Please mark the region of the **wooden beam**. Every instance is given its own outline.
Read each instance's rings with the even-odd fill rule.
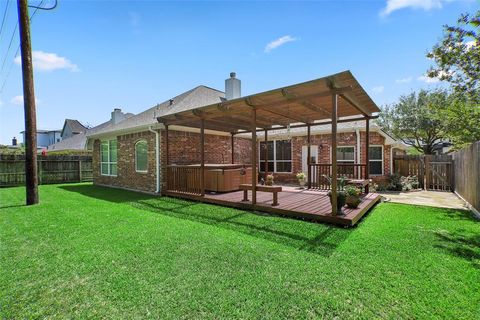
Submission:
[[[256,131],[256,108],[252,108],[251,112],[252,120],[252,139],[251,143],[252,147],[251,154],[252,158],[251,163],[252,161],[252,202],[253,208],[255,208],[256,202],[256,198],[257,172],[257,143],[256,138],[257,140]]]
[[[201,175],[200,179],[201,185],[201,196],[204,197],[205,195],[205,121],[203,118],[201,121],[201,129],[200,134],[201,142],[200,140],[201,154]]]
[[[165,141],[166,149],[165,164],[165,168],[164,172],[166,173],[165,176],[165,180],[166,187],[167,191],[169,187],[168,175],[169,157],[169,126],[167,125],[165,125]],[[163,188],[162,189],[163,191]]]
[[[285,112],[278,108],[274,107],[263,107],[259,110],[263,111],[280,116],[298,122],[305,123],[309,123],[313,122],[312,120],[301,116],[297,114],[293,114],[289,112]]]
[[[268,130],[265,130],[264,133],[265,152],[265,156],[264,157],[265,161],[264,172],[264,179],[265,183],[267,181],[268,171]]]
[[[331,139],[331,143],[332,151],[331,149],[332,161],[332,168],[331,187],[331,191],[332,213],[333,215],[337,215],[337,200],[338,202],[337,195],[337,111],[338,95],[333,93],[332,98],[332,126]]]
[[[311,180],[312,182],[311,175],[311,166],[310,162],[311,156],[311,126],[309,125],[307,125],[307,149],[308,147],[307,156],[307,169],[308,189],[311,189]]]
[[[365,142],[365,155],[366,159],[365,161],[366,165],[365,170],[365,179],[369,179],[369,159],[370,161],[369,154],[369,150],[370,142],[369,144],[370,137],[369,118],[366,118],[366,122],[365,124],[366,126],[365,131],[366,135]]]
[[[231,164],[234,164],[235,162],[234,144],[234,133],[231,133]]]
[[[303,104],[302,105],[307,108],[315,112],[316,112],[329,116],[331,116],[331,113],[325,109],[309,101],[305,101],[301,103]]]
[[[355,97],[349,93],[344,93],[340,96],[356,109],[361,112],[364,116],[368,117],[371,115],[369,111],[363,105],[357,101]]]

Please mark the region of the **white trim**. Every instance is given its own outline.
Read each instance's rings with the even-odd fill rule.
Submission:
[[[117,177],[118,173],[118,143],[117,139],[111,139],[107,140],[100,140],[100,175],[103,176]],[[116,143],[117,162],[110,161],[110,141],[115,141]],[[106,162],[102,161],[102,146],[103,142],[107,142],[108,150],[107,149],[108,161]],[[111,171],[110,166],[113,164],[117,165],[117,174],[111,174]],[[108,169],[108,173],[104,173],[102,172],[102,168],[103,164],[106,164]]]
[[[161,187],[160,158],[160,142],[161,136],[158,131],[154,130],[150,126],[149,131],[155,133],[155,140],[156,142],[155,146],[156,166],[156,193],[160,193],[161,191]]]
[[[268,159],[268,163],[273,162],[274,166],[274,170],[273,173],[284,174],[289,174],[293,173],[293,144],[291,139],[278,139],[270,140],[271,139],[267,140],[273,142],[273,155],[274,159]],[[277,160],[276,157],[276,142],[279,141],[289,141],[290,143],[291,155],[291,159],[289,160]],[[286,163],[290,162],[291,164],[291,170],[289,171],[282,171],[278,172],[277,169],[277,162],[281,162]],[[258,161],[259,167],[263,167],[259,165],[262,162],[261,157],[261,143],[265,143],[264,139],[263,141],[259,141],[258,146]],[[261,168],[259,168],[259,172],[266,172]]]
[[[369,147],[381,147],[381,157],[382,155],[381,164],[382,162],[381,169],[382,170],[381,174],[372,174],[369,169],[369,175],[372,176],[383,176],[384,174],[384,159],[385,161],[384,152],[384,146],[382,145],[369,145]],[[381,160],[375,159],[372,160],[370,156],[369,156],[369,160],[367,164],[369,166],[370,161],[377,162],[378,162]],[[370,155],[370,151],[369,154]]]
[[[138,173],[148,173],[148,143],[146,139],[139,139],[139,140],[135,142],[134,149],[135,167],[135,171]],[[137,167],[138,162],[137,155],[137,145],[142,142],[144,142],[145,143],[147,147],[146,151],[147,161],[147,166],[146,170],[138,170],[138,165]]]
[[[357,163],[356,154],[356,149],[355,145],[338,145],[337,143],[337,148],[349,147],[354,149],[354,157],[353,164],[355,164]],[[328,145],[330,149],[330,158],[329,162],[332,163],[332,156],[333,148],[329,145]],[[346,161],[342,161],[341,159],[340,163],[350,163],[350,160]],[[339,163],[338,158],[337,156],[337,163]]]

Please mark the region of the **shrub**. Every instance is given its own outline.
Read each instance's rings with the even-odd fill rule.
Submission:
[[[305,173],[301,172],[298,172],[296,175],[296,177],[298,180],[305,179]]]

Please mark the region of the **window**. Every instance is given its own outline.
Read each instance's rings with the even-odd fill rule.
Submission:
[[[139,172],[147,172],[147,165],[148,161],[147,152],[147,142],[143,140],[139,141],[135,144],[135,161],[136,171]]]
[[[382,175],[383,173],[383,147],[381,146],[370,146],[369,149],[369,173],[372,175]]]
[[[108,140],[106,141],[102,141],[101,144],[101,173],[102,175],[117,176],[117,140]]]
[[[275,141],[268,141],[266,145],[264,141],[260,142],[260,171],[264,173],[265,165],[265,149],[268,145],[268,172],[286,172],[288,173],[292,171],[292,163],[291,140],[277,140]]]
[[[338,174],[343,175],[353,175],[355,171],[355,167],[350,165],[355,163],[355,148],[352,146],[346,146],[344,147],[337,147],[337,162],[340,166],[339,165],[337,169]]]
[[[347,163],[345,164],[351,163],[355,163],[355,156],[354,147],[337,147],[337,162],[340,163]]]

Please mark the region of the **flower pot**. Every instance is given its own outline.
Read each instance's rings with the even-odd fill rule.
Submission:
[[[355,196],[349,195],[346,198],[346,203],[349,208],[357,208],[361,201],[359,196]]]
[[[342,215],[343,213],[342,209],[346,202],[346,193],[343,191],[338,191],[337,194],[337,215]],[[328,195],[330,199],[330,203],[332,204],[331,191],[330,192],[329,190]]]
[[[298,180],[300,187],[304,188],[306,183],[305,179],[298,179]]]

